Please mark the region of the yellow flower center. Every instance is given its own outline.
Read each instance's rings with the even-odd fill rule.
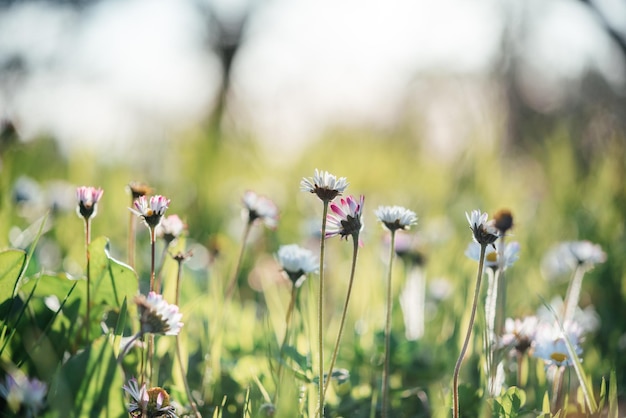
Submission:
[[[497,263],[497,253],[495,252],[491,252],[486,255],[486,261],[495,263],[496,261]]]
[[[550,355],[551,358],[557,362],[560,363],[564,362],[567,358],[567,355],[563,353],[561,353],[555,352]]]

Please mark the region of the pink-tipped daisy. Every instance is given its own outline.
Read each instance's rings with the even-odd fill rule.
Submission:
[[[90,186],[81,186],[76,189],[76,195],[78,203],[77,210],[78,216],[83,218],[88,219],[95,216],[97,212],[97,204],[103,194],[103,189]]]
[[[165,197],[160,195],[151,196],[149,200],[145,196],[141,196],[134,201],[134,208],[129,209],[138,216],[141,217],[149,228],[156,228],[165,212],[168,208],[170,200]]]
[[[146,390],[146,384],[139,385],[136,379],[132,378],[123,388],[129,395],[132,398],[128,405],[127,409],[131,417],[164,418],[176,418],[177,416],[175,409],[170,403],[169,394],[163,389],[159,387],[154,387]]]
[[[141,334],[149,333],[167,335],[178,335],[183,325],[180,321],[183,318],[177,305],[167,303],[162,296],[154,292],[150,292],[147,297],[143,295],[139,295],[134,298],[139,310],[141,326]]]
[[[156,236],[164,239],[168,245],[170,244],[183,234],[186,228],[186,225],[179,216],[174,214],[162,218],[156,229]]]
[[[363,223],[361,221],[364,202],[364,196],[361,195],[358,202],[353,196],[349,196],[340,200],[339,204],[333,203],[330,204],[331,213],[327,215],[327,227],[325,237],[328,238],[337,235],[347,239],[348,236],[358,236],[363,227]]]

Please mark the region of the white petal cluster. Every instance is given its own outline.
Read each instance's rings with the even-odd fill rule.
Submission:
[[[154,292],[150,292],[147,297],[140,294],[136,299],[141,318],[141,333],[148,333],[168,335],[178,335],[183,325],[181,321],[182,316],[177,305],[167,303],[163,298],[163,296]]]
[[[292,282],[297,286],[301,285],[304,280],[298,280],[307,274],[318,271],[319,267],[319,262],[312,252],[295,244],[281,246],[277,253],[277,258],[279,263]]]
[[[387,229],[392,230],[402,229],[403,230],[410,229],[411,226],[417,223],[417,215],[412,211],[400,206],[380,206],[375,212],[375,214],[380,221],[384,224]]]
[[[327,171],[319,171],[316,167],[313,178],[304,178],[301,182],[301,191],[310,192],[314,192],[316,188],[334,190],[340,193],[344,192],[348,185],[347,178],[345,177],[337,177]]]
[[[247,191],[242,198],[244,209],[242,214],[248,221],[254,221],[257,219],[261,220],[268,228],[275,228],[278,223],[278,207],[268,198],[251,191]]]

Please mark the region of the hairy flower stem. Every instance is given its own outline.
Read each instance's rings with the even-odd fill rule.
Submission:
[[[128,263],[130,267],[134,269],[135,265],[135,247],[136,215],[131,212],[129,216],[129,222],[128,245]],[[134,199],[131,199],[131,208],[133,205]]]
[[[156,244],[156,236],[155,227],[150,227],[151,253],[151,259],[150,282],[150,292],[154,291],[155,281],[155,260],[156,254],[155,250]],[[153,333],[148,335],[147,354],[147,360],[149,372],[147,381],[151,387],[153,377],[154,365],[153,356],[154,358],[154,337]]]
[[[337,358],[341,339],[347,315],[347,311],[352,289],[355,273],[356,264],[358,252],[358,245],[359,237],[358,239],[358,233],[352,236],[353,240],[353,254],[350,277],[345,301],[338,333],[330,364],[327,380],[324,385],[324,397],[330,384],[331,378],[334,366]]]
[[[86,278],[87,282],[86,291],[86,315],[85,319],[86,335],[86,343],[89,344],[90,340],[90,313],[91,301],[90,290],[91,286],[90,273],[90,255],[89,248],[91,236],[91,222],[90,218],[85,217],[85,239],[86,261]]]
[[[155,291],[157,293],[162,294],[163,289],[162,278],[162,273],[169,245],[166,242],[162,251],[159,264],[157,272],[155,274],[156,278]]]
[[[324,398],[325,394],[324,385],[324,338],[323,310],[324,288],[324,264],[325,246],[326,224],[329,204],[329,200],[323,200],[323,210],[321,234],[320,253],[319,276],[319,287],[318,310],[318,339],[319,345],[318,349],[319,361],[319,398],[318,413],[320,418],[324,418]]]
[[[474,324],[476,311],[480,292],[480,288],[483,272],[485,252],[486,252],[486,244],[481,244],[481,247],[479,259],[479,264],[474,295],[471,312],[470,319],[462,348],[454,369],[453,380],[453,418],[459,418],[459,405],[458,382],[459,373],[463,359],[466,353],[471,335],[471,332]]]
[[[247,241],[251,229],[252,223],[248,221],[244,229],[242,241],[240,251],[234,273],[227,287],[225,294],[225,300],[229,300],[233,293],[236,286],[238,277],[241,269],[242,264]]]
[[[388,414],[389,398],[389,382],[390,360],[390,342],[391,324],[392,302],[392,273],[395,250],[395,229],[391,231],[391,236],[389,262],[387,281],[386,296],[387,297],[386,304],[385,337],[385,348],[384,363],[382,387],[382,417],[387,418]]]

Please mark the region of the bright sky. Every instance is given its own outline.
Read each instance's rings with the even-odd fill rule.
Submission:
[[[238,129],[250,130],[268,144],[293,144],[313,139],[326,127],[335,124],[385,126],[394,122],[419,77],[446,74],[483,76],[492,70],[502,44],[505,11],[511,15],[514,28],[519,28],[520,16],[527,16],[526,64],[523,82],[550,96],[536,94],[537,106],[549,109],[559,105],[567,96],[572,84],[584,69],[592,68],[603,74],[617,88],[624,88],[625,64],[594,18],[578,0],[439,0],[275,0],[256,4],[244,44],[237,58],[233,76],[233,100],[231,106]],[[0,114],[17,120],[21,133],[28,138],[47,131],[55,135],[68,149],[89,144],[125,155],[126,144],[156,137],[166,137],[201,120],[210,112],[219,79],[219,62],[207,49],[208,20],[194,0],[105,0],[78,12],[66,6],[47,6],[43,3],[16,2],[11,8],[0,9]],[[615,0],[595,0],[607,10],[612,23],[626,34],[626,2]],[[215,9],[231,19],[252,2],[220,0]],[[17,79],[6,69],[19,56],[29,71]]]

